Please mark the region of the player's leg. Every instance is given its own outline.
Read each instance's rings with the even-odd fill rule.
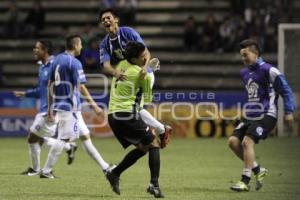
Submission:
[[[78,130],[77,117],[71,112],[57,112],[56,115],[58,123],[58,138],[50,149],[47,160],[40,176],[42,178],[54,178],[54,176],[52,173],[52,169],[58,160],[58,159],[66,145],[66,141],[72,141],[77,138],[78,138]]]
[[[156,137],[149,147],[149,160],[148,162],[150,170],[151,176],[150,184],[149,185],[147,189],[147,192],[154,195],[157,198],[163,198],[164,196],[160,188],[159,184],[160,166],[160,145],[158,140],[157,137]]]
[[[29,151],[30,156],[32,164],[32,167],[28,168],[27,173],[26,172],[26,171],[22,173],[30,176],[39,174],[40,170],[40,158],[41,146],[43,143],[43,137],[48,137],[54,135],[56,126],[55,124],[48,124],[45,119],[45,115],[44,113],[40,113],[38,114],[37,114],[33,123],[31,127],[30,128],[30,132],[28,137]]]
[[[135,162],[147,153],[149,149],[149,146],[153,141],[155,137],[151,132],[150,129],[139,117],[137,119],[132,113],[116,113],[108,115],[108,119],[109,123],[116,137],[125,149],[131,144],[136,145],[135,149],[131,150],[115,168],[106,172],[106,176],[110,183],[114,192],[120,195],[119,184],[119,178],[122,173],[127,169],[132,166]],[[119,119],[123,117],[123,119]]]
[[[103,158],[99,152],[97,150],[92,142],[90,135],[90,132],[83,119],[81,112],[77,112],[78,122],[79,129],[79,133],[80,139],[82,142],[83,147],[87,153],[100,167],[104,172],[108,169],[109,165]]]

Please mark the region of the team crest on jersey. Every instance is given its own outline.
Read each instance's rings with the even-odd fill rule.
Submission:
[[[258,93],[259,85],[256,83],[250,78],[248,81],[248,84],[247,82],[246,88],[248,93],[248,97],[249,101],[257,101],[259,100],[258,95]]]
[[[261,127],[257,127],[256,129],[256,133],[260,136],[262,136],[263,132],[263,128]]]

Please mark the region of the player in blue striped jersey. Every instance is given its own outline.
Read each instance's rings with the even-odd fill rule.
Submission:
[[[262,139],[266,139],[276,124],[277,118],[277,101],[279,95],[284,99],[285,120],[291,123],[293,120],[293,113],[295,109],[295,100],[293,96],[292,91],[287,82],[284,76],[278,69],[267,63],[262,59],[259,46],[257,42],[251,39],[240,42],[240,53],[245,66],[240,72],[241,77],[247,93],[248,99],[245,114],[242,121],[235,129],[233,135],[228,139],[228,143],[233,152],[244,162],[244,167],[241,180],[231,186],[230,189],[237,191],[249,191],[249,184],[252,171],[253,171],[256,177],[256,190],[259,190],[262,186],[264,178],[267,174],[267,170],[256,163],[255,157],[254,146]]]

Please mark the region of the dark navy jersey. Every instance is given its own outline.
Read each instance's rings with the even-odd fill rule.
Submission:
[[[100,63],[102,67],[104,62],[110,61],[111,65],[113,66],[117,65],[120,61],[125,59],[124,57],[124,53],[126,45],[129,41],[134,41],[143,43],[145,46],[145,44],[139,33],[132,28],[123,26],[125,27],[120,27],[117,33],[117,37],[115,38],[110,38],[108,33],[100,43]]]
[[[73,56],[65,52],[56,56],[56,58],[54,59],[50,73],[50,80],[53,81],[52,88],[53,86],[53,96],[54,110],[71,111],[80,110],[80,98],[79,85],[81,82],[80,77],[83,78],[79,70],[82,70],[82,65],[80,61]]]
[[[246,115],[248,117],[260,117],[263,113],[276,118],[278,109],[277,105],[278,95],[281,95],[284,101],[284,109],[286,114],[291,113],[295,110],[295,100],[291,90],[284,76],[278,69],[274,67],[270,64],[264,62],[262,58],[259,58],[256,63],[250,66],[247,66],[240,71],[240,74],[246,90],[248,97],[248,101],[246,107],[247,110]]]
[[[38,83],[38,87],[34,88],[35,89],[30,89],[26,91],[25,96],[28,97],[39,98],[40,100],[40,106],[39,113],[46,112],[47,112],[48,104],[48,100],[47,95],[48,91],[47,86],[48,88],[49,74],[51,65],[53,62],[54,57],[52,55],[45,64],[41,64],[39,68],[39,72],[38,77],[39,75]]]

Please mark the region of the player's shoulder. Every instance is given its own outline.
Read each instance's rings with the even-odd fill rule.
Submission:
[[[249,68],[246,66],[245,66],[241,69],[240,70],[240,75],[242,76],[247,73],[249,72]]]
[[[120,32],[122,32],[126,34],[134,33],[138,33],[137,32],[134,28],[126,26],[121,26],[120,28]]]

